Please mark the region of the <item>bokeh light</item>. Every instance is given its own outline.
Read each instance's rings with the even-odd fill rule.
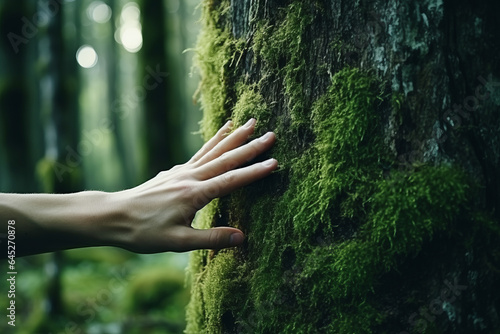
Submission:
[[[138,6],[135,2],[130,2],[126,4],[123,7],[121,14],[121,20],[124,25],[128,22],[135,21],[139,21],[140,19],[140,10]]]
[[[94,1],[89,5],[87,13],[88,13],[89,18],[98,23],[105,23],[109,21],[111,17],[112,13],[112,11],[110,7],[105,3],[101,1]]]
[[[142,35],[140,27],[130,25],[120,28],[120,37],[123,47],[128,51],[133,53],[138,51],[141,49],[143,40],[142,39]]]
[[[124,5],[120,17],[120,25],[115,34],[115,39],[118,43],[122,44],[125,49],[129,52],[133,53],[138,52],[141,48],[143,43],[142,32],[142,26],[140,22],[140,10],[136,3],[131,2]]]
[[[84,68],[91,68],[95,66],[97,64],[98,58],[97,54],[93,47],[92,47],[88,45],[83,45],[77,50],[76,54],[76,58],[79,65]]]

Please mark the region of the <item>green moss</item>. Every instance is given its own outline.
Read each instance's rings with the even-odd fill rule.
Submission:
[[[306,261],[307,265],[304,274],[309,277],[314,275],[317,271],[331,280],[330,285],[321,290],[321,282],[314,288],[319,290],[318,296],[331,294],[332,298],[357,297],[367,296],[372,290],[374,283],[380,275],[394,268],[402,258],[417,256],[424,243],[430,241],[435,233],[448,229],[467,202],[468,183],[463,173],[450,167],[442,166],[438,167],[428,167],[409,175],[394,175],[389,179],[380,179],[374,192],[370,195],[370,210],[366,222],[362,227],[358,238],[342,242],[331,246],[317,248],[309,255],[312,260]]]
[[[196,49],[196,55],[194,61],[200,71],[201,77],[200,85],[198,91],[201,92],[201,104],[204,111],[204,116],[201,125],[201,132],[206,141],[213,136],[221,125],[229,118],[231,105],[232,77],[233,73],[230,68],[234,66],[241,51],[243,41],[238,41],[231,36],[227,23],[225,21],[225,15],[230,7],[230,2],[226,0],[220,2],[216,5],[212,2],[206,1],[202,3],[202,31],[199,37]]]
[[[466,201],[467,183],[463,174],[450,167],[424,167],[410,175],[396,173],[384,180],[379,164],[382,147],[377,110],[378,84],[367,74],[357,69],[346,68],[336,74],[328,91],[314,103],[309,117],[315,140],[302,156],[295,158],[290,167],[290,185],[277,204],[265,196],[254,201],[250,213],[252,224],[248,236],[250,258],[247,264],[253,267],[251,278],[235,279],[235,268],[242,265],[227,254],[201,269],[192,302],[191,323],[195,323],[202,315],[204,330],[218,332],[222,315],[230,309],[240,320],[239,325],[256,332],[293,330],[299,332],[310,332],[318,328],[343,333],[370,333],[374,325],[381,322],[383,317],[371,300],[379,279],[385,273],[395,268],[404,257],[417,255],[424,242],[429,241],[436,232],[443,231],[454,219]],[[235,118],[242,121],[250,116],[266,115],[267,110],[261,96],[252,87],[243,86],[235,109]],[[209,300],[222,283],[236,300],[244,299],[244,288],[229,288],[248,280],[250,288],[246,303],[235,304],[227,300]],[[343,218],[343,224],[352,224],[358,235],[337,236],[337,228]],[[282,307],[288,298],[298,312]],[[334,237],[326,244],[318,244],[319,237]],[[204,219],[211,220],[216,213],[212,207]],[[279,298],[282,291],[293,297]],[[325,317],[333,320],[322,325]],[[305,287],[312,289],[304,294]],[[359,221],[349,221],[355,217]]]
[[[280,305],[266,310],[254,328],[255,332],[270,331],[286,331],[275,319],[287,317],[288,329],[304,327],[297,332],[314,332],[326,315],[318,311],[325,302],[346,297],[346,287],[376,265],[370,253],[372,248],[361,248],[364,244],[358,241],[343,243],[335,247],[317,247],[318,236],[325,237],[335,235],[336,218],[351,217],[356,213],[363,217],[364,205],[370,190],[374,188],[373,182],[382,175],[377,167],[380,147],[380,139],[376,109],[377,93],[377,84],[370,76],[357,69],[345,69],[334,75],[328,92],[314,103],[309,117],[315,141],[301,156],[294,158],[290,166],[290,182],[288,190],[274,207],[269,207],[269,197],[254,203],[252,213],[252,235],[249,235],[250,253],[254,252],[257,267],[251,283],[251,300],[255,301],[254,310],[266,309],[266,303],[284,289],[293,295],[293,305],[302,311],[292,316],[282,311],[282,301],[276,298],[272,303]],[[348,273],[343,271],[341,267],[345,261],[353,261],[361,266]],[[294,291],[298,287],[312,286],[313,290],[303,296],[302,288]],[[372,312],[364,317],[376,319],[378,315]],[[355,324],[354,320],[344,316],[346,323]],[[269,224],[269,212],[273,212],[273,223]],[[353,317],[361,317],[361,313],[354,312]],[[330,271],[325,275],[326,267]]]
[[[269,308],[256,329],[257,333],[265,330],[284,331],[279,323],[272,325],[278,319],[288,318],[286,328],[298,328],[306,323],[311,325],[305,332],[313,331],[318,328],[334,333],[371,333],[373,328],[383,320],[384,316],[373,301],[381,276],[397,268],[407,258],[417,256],[423,244],[430,241],[436,233],[444,231],[452,226],[467,202],[467,181],[464,174],[450,167],[427,167],[410,175],[397,174],[388,179],[379,179],[372,193],[366,194],[370,202],[365,222],[356,237],[344,241],[323,245],[315,245],[299,238],[277,238],[275,232],[260,236],[265,240],[259,244],[265,249],[255,257],[259,264],[251,283],[253,288],[251,297],[255,302],[255,309],[260,310],[265,301],[279,296],[279,291],[287,291],[287,298],[292,301],[294,310],[283,308],[285,302],[275,301],[277,307]],[[274,231],[286,225],[276,212],[273,221]],[[293,266],[285,270],[282,266],[291,253],[295,258]],[[277,241],[289,246],[275,247]],[[327,316],[330,322],[322,324]]]
[[[245,303],[244,295],[245,285],[248,278],[248,274],[245,263],[239,263],[234,256],[234,251],[228,250],[220,252],[200,274],[197,279],[198,283],[192,291],[192,295],[191,302],[188,309],[188,326],[185,333],[222,333],[222,325],[221,321],[225,314],[231,310],[236,309]]]
[[[399,112],[401,109],[402,104],[403,106],[404,100],[404,94],[402,93],[396,92],[392,94],[391,103],[393,110],[396,110],[394,111]]]
[[[367,193],[370,180],[380,176],[380,170],[376,167],[379,159],[380,143],[379,119],[375,109],[377,94],[375,81],[368,75],[357,69],[345,68],[334,76],[328,92],[314,103],[311,114],[312,125],[316,140],[312,148],[291,167],[292,178],[289,192],[285,195],[286,201],[295,209],[293,219],[296,230],[310,236],[316,232],[320,225],[331,227],[329,213],[333,210],[341,210],[341,216],[353,217],[355,213],[359,214],[363,207],[360,193]],[[338,197],[347,193],[349,198],[342,202],[342,206],[334,207],[335,203],[340,204]]]
[[[219,210],[219,200],[215,199],[197,213],[195,219],[193,223],[193,228],[203,229],[207,229],[213,226]],[[193,283],[195,279],[196,274],[202,271],[207,262],[208,250],[198,250],[191,252],[190,257],[190,265],[187,271],[187,279]]]
[[[305,36],[306,28],[312,23],[312,16],[309,10],[310,6],[307,2],[295,1],[286,6],[281,13],[282,18],[278,23],[272,22],[262,22],[254,36],[253,48],[255,55],[260,56],[264,60],[267,70],[283,78],[284,89],[287,99],[287,106],[290,111],[290,115],[292,120],[292,126],[297,127],[308,122],[304,112],[306,107],[305,100],[305,96],[302,85],[306,74],[306,61],[304,55],[304,44],[302,40]]]
[[[232,112],[232,119],[236,128],[244,124],[252,117],[258,119],[255,129],[255,133],[259,134],[266,130],[265,128],[269,123],[271,115],[270,110],[259,91],[258,85],[254,84],[250,85],[241,83],[237,87],[237,95],[238,97]]]
[[[228,87],[220,84],[213,92],[202,87],[204,94],[213,94],[214,100],[205,107],[204,133],[214,133],[230,116],[238,126],[253,116],[259,121],[257,133],[272,129],[279,137],[272,154],[280,162],[280,170],[265,181],[251,186],[213,204],[196,218],[205,228],[216,225],[220,221],[243,229],[247,235],[247,243],[240,249],[210,254],[198,251],[192,258],[193,290],[188,313],[188,333],[248,332],[263,333],[372,333],[386,316],[374,297],[384,275],[398,270],[407,259],[418,255],[425,243],[452,228],[470,199],[468,181],[465,174],[451,166],[423,166],[408,174],[392,171],[385,176],[381,161],[392,161],[384,144],[379,106],[381,102],[399,109],[396,96],[390,101],[381,101],[381,85],[370,73],[360,69],[345,67],[334,74],[327,90],[316,101],[308,101],[302,83],[309,73],[301,40],[313,19],[306,2],[293,1],[279,14],[276,22],[257,22],[253,48],[256,63],[262,63],[267,76],[256,83],[247,83],[248,78],[235,80],[239,84]],[[262,87],[265,80],[282,81],[286,104],[277,114]],[[218,35],[210,38],[229,38],[218,44],[235,43],[232,37]],[[224,60],[234,59],[234,49],[228,48]],[[220,65],[210,76],[220,78]],[[298,145],[299,136],[307,138]]]
[[[393,93],[391,99],[391,105],[394,117],[395,117],[395,121],[397,122],[397,125],[401,125],[403,121],[403,116],[401,112],[402,106],[404,102],[404,94],[402,93],[396,92],[398,93]]]
[[[364,228],[370,239],[378,249],[386,250],[387,254],[380,254],[381,257],[389,258],[388,254],[414,255],[419,252],[425,240],[430,240],[435,232],[446,230],[466,203],[470,187],[467,179],[463,172],[448,166],[437,166],[433,167],[425,166],[419,170],[409,175],[400,175],[396,174],[390,179],[377,183],[377,189],[372,199],[370,219]],[[387,264],[391,264],[394,260],[386,259]]]

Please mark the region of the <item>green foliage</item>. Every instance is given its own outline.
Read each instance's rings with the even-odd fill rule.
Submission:
[[[131,314],[152,316],[156,315],[160,318],[167,318],[176,322],[183,318],[182,308],[187,302],[188,296],[183,288],[184,284],[184,276],[182,272],[174,270],[170,268],[160,268],[156,267],[147,268],[134,276],[127,288],[127,294],[123,304],[127,315]]]
[[[37,179],[40,184],[40,188],[43,192],[50,193],[54,193],[54,167],[55,161],[45,158],[40,160],[37,164],[35,168],[35,172],[37,177]]]

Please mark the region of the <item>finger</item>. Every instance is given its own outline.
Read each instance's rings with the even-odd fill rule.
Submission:
[[[263,162],[256,163],[250,166],[229,171],[221,175],[201,182],[201,187],[200,189],[202,193],[208,193],[208,189],[213,195],[211,199],[224,196],[235,190],[267,176],[278,167],[278,162],[274,159],[269,159]]]
[[[219,129],[215,136],[211,138],[208,142],[205,143],[202,147],[190,160],[190,162],[195,162],[197,161],[207,153],[210,151],[221,141],[228,135],[233,125],[233,121],[228,121],[224,126]]]
[[[197,229],[185,227],[183,229],[182,247],[178,251],[185,251],[201,249],[219,249],[238,246],[244,242],[244,234],[239,229],[228,227],[216,227],[209,229]]]
[[[276,139],[274,132],[268,132],[263,136],[243,146],[238,147],[209,162],[198,169],[198,176],[200,180],[205,180],[224,173],[237,167],[255,158],[262,153],[268,150],[274,143]]]
[[[217,158],[224,153],[229,151],[241,145],[247,141],[249,135],[253,133],[256,120],[252,118],[243,126],[239,128],[232,133],[228,136],[218,143],[207,153],[201,158],[197,161],[198,167]]]

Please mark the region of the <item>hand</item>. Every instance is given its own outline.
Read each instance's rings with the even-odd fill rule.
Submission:
[[[228,122],[186,163],[160,173],[152,179],[132,189],[110,194],[114,197],[113,201],[120,202],[127,213],[125,221],[115,222],[114,238],[110,243],[135,252],[148,253],[171,251],[186,251],[206,248],[215,249],[236,246],[243,242],[245,236],[239,229],[228,227],[217,227],[206,230],[200,230],[190,227],[195,213],[215,198],[226,195],[235,190],[268,175],[277,168],[277,160],[271,159],[246,167],[235,169],[269,149],[275,143],[275,135],[271,132],[246,144],[247,139],[254,132],[255,119],[250,119],[247,123],[230,134],[232,122]]]

